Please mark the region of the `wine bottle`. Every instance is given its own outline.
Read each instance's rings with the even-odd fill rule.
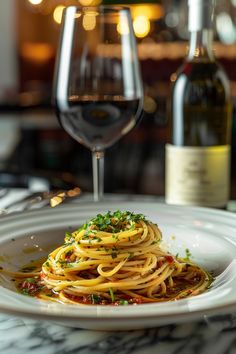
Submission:
[[[215,59],[213,49],[213,26],[214,2],[210,0],[189,0],[189,13],[188,22],[190,37],[188,54],[183,64],[174,76],[171,100],[170,143],[166,144],[166,173],[165,184],[166,188],[165,195],[167,204],[190,205],[195,205],[221,208],[226,206],[230,191],[230,148],[232,113],[229,84],[228,79],[223,69]]]

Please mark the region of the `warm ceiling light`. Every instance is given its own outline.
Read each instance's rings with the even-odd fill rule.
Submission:
[[[49,61],[53,57],[54,53],[53,49],[49,44],[45,43],[38,43],[26,42],[21,46],[20,51],[21,55],[25,60],[30,61],[36,64],[44,64]]]
[[[42,0],[27,0],[33,5],[38,5],[42,3],[44,1]]]
[[[92,12],[88,12],[84,15],[83,20],[83,26],[86,31],[90,31],[94,30],[94,29],[96,26],[96,12],[92,11],[94,12],[90,11]]]
[[[79,1],[82,6],[88,6],[92,5],[93,1],[94,0],[79,0]]]
[[[156,20],[160,18],[164,15],[164,13],[162,5],[158,4],[135,4],[137,5],[133,5],[129,8],[131,9],[132,17],[135,18],[139,16],[144,16],[148,18],[150,20]]]
[[[95,6],[101,4],[102,0],[79,0],[79,3],[83,6],[91,6],[91,5]]]
[[[117,25],[117,30],[119,34],[124,35],[128,35],[129,33],[129,25],[126,17],[120,16],[119,21]]]
[[[134,19],[133,24],[135,34],[138,38],[142,38],[146,36],[147,36],[150,31],[150,23],[149,19],[145,16],[139,16]]]
[[[63,10],[64,10],[65,6],[61,5],[58,6],[54,9],[53,16],[54,21],[59,24],[61,23]]]

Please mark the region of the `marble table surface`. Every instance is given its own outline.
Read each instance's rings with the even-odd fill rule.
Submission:
[[[47,322],[21,318],[16,318],[11,316],[0,314],[0,353],[9,354],[78,354],[143,354],[168,354],[172,353],[179,354],[190,354],[195,353],[210,354],[236,353],[236,316],[229,315],[221,316],[220,318],[208,319],[193,323],[186,323],[175,325],[162,326],[157,328],[121,332],[117,331],[113,332],[84,330],[76,328],[71,328]]]
[[[95,331],[66,327],[50,322],[28,319],[0,313],[0,353],[5,354],[78,354],[156,354],[190,354],[194,353],[199,354],[207,354],[211,353],[216,354],[236,354],[236,314],[229,314],[217,316],[210,318],[205,317],[196,322],[166,325],[155,328],[131,331]],[[21,191],[18,196],[18,198],[23,196],[25,192]],[[4,203],[0,204],[0,208],[4,207]],[[8,194],[7,204],[11,195]]]

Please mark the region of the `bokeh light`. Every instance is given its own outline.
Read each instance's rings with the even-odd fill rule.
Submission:
[[[129,33],[129,26],[127,20],[127,19],[128,18],[120,16],[119,21],[117,25],[117,30],[119,34],[124,35],[128,35]]]
[[[94,29],[96,26],[96,12],[92,11],[88,11],[83,17],[83,26],[86,31],[90,31],[94,30]]]
[[[134,30],[136,37],[141,38],[147,36],[150,31],[150,23],[149,19],[145,16],[136,16],[138,17],[134,18],[133,24]]]
[[[62,19],[62,14],[65,7],[66,6],[60,5],[56,7],[53,13],[53,18],[56,23],[60,24]]]
[[[79,0],[79,3],[83,6],[91,6],[93,4],[93,0]]]
[[[42,3],[44,1],[42,0],[27,0],[33,5],[38,5]]]

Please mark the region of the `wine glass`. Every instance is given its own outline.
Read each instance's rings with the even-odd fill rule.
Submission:
[[[64,11],[62,23],[61,36],[57,57],[54,79],[54,99],[57,115],[62,126],[75,140],[92,150],[94,199],[98,201],[103,197],[104,181],[104,150],[113,144],[134,127],[141,114],[143,98],[143,90],[138,61],[136,43],[129,8],[111,6],[83,7],[69,6]]]

